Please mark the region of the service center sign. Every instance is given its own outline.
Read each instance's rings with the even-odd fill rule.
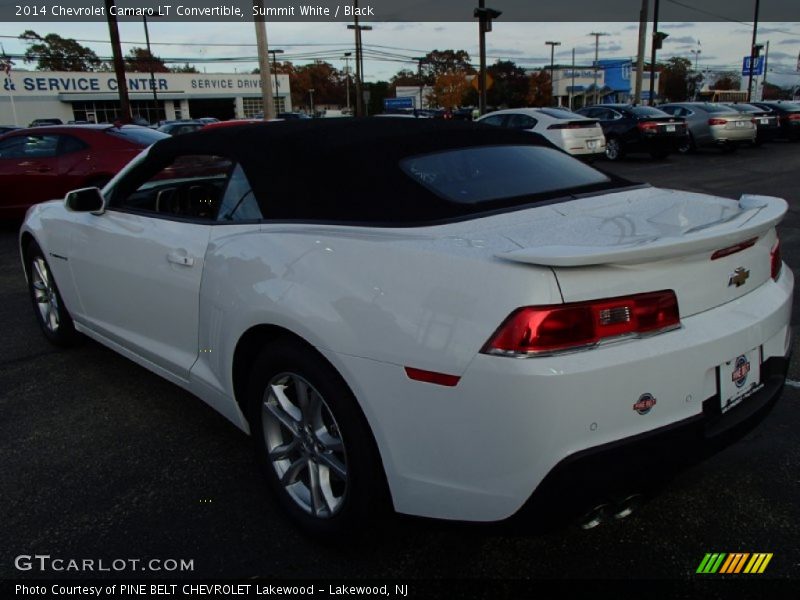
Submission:
[[[126,77],[128,90],[133,94],[138,92],[149,93],[155,88],[158,92],[187,93],[193,95],[234,95],[261,94],[260,77],[256,75],[206,74],[187,74],[155,73],[153,79],[146,73],[127,73]],[[116,93],[118,88],[116,77],[111,73],[42,72],[12,71],[10,76],[4,75],[2,88],[7,93],[22,96],[55,96],[65,94],[87,95],[105,93]],[[280,74],[278,77],[280,86],[284,91],[289,89],[288,75]],[[274,74],[269,80],[275,94]]]

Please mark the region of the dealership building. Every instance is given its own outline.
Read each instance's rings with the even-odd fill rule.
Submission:
[[[133,117],[153,123],[165,119],[183,119],[205,117],[215,117],[222,120],[251,117],[264,111],[259,75],[222,73],[208,74],[172,73],[155,73],[152,80],[149,73],[127,73],[126,78]],[[120,115],[117,81],[114,72],[58,72],[14,70],[8,75],[0,71],[0,125],[26,126],[35,119],[48,118],[60,118],[65,124],[70,121],[91,122],[114,122]],[[292,111],[289,76],[281,73],[269,79],[278,112]]]

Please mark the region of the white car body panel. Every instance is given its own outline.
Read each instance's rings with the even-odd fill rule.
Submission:
[[[401,512],[438,518],[492,521],[508,517],[522,506],[550,470],[567,455],[610,441],[642,433],[701,413],[701,402],[715,393],[714,369],[742,352],[761,347],[763,359],[788,354],[793,275],[785,265],[777,282],[767,276],[769,257],[763,253],[775,240],[774,225],[786,209],[775,199],[731,201],[684,193],[641,188],[430,227],[380,228],[268,223],[203,225],[141,217],[109,210],[100,216],[68,212],[61,201],[38,205],[30,210],[20,235],[32,235],[50,260],[65,303],[80,330],[200,397],[246,432],[249,426],[234,396],[232,360],[237,343],[250,328],[266,324],[286,328],[315,346],[336,368],[353,391],[376,438],[395,508]],[[716,288],[678,292],[683,327],[657,336],[602,345],[590,351],[524,360],[481,354],[480,349],[509,314],[520,307],[640,291],[630,284],[655,264],[676,288],[683,271],[696,281],[718,275],[719,265],[685,264],[679,255],[626,267],[618,277],[606,263],[630,254],[631,243],[648,259],[650,248],[690,239],[695,228],[713,248],[759,234],[760,243],[737,257],[766,264],[753,267],[753,284],[720,304]],[[447,387],[410,380],[403,368],[408,366],[462,377],[456,387]],[[587,245],[601,256],[571,268],[554,264],[555,256],[585,257]],[[621,226],[659,223],[659,236],[622,235]],[[658,398],[658,405],[645,417],[630,408],[645,391]],[[552,225],[559,221],[588,224],[579,239]],[[167,254],[182,251],[195,262],[192,266],[169,263]],[[633,201],[648,207],[634,219]],[[659,205],[665,218],[653,221],[653,206]],[[541,250],[553,247],[549,239],[561,240],[558,252]]]
[[[605,153],[606,141],[602,128],[599,123],[595,123],[593,127],[573,129],[549,129],[554,125],[560,125],[574,121],[591,120],[586,117],[576,113],[568,119],[562,119],[551,116],[536,108],[503,109],[490,113],[477,120],[479,122],[489,116],[496,115],[510,115],[514,114],[529,115],[537,120],[535,127],[525,130],[541,135],[559,148],[572,155],[579,156],[595,156]]]

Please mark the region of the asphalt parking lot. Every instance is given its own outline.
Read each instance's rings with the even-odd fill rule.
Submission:
[[[328,547],[303,537],[289,524],[267,492],[252,456],[248,438],[194,397],[92,341],[67,351],[53,349],[39,332],[31,310],[16,249],[16,228],[6,224],[0,232],[0,395],[0,519],[3,542],[0,546],[0,578],[43,576],[14,569],[14,558],[21,554],[47,554],[69,558],[159,558],[194,559],[194,571],[178,577],[380,578],[421,579],[640,578],[691,579],[706,552],[774,552],[764,577],[800,580],[800,389],[787,386],[782,400],[759,428],[708,461],[685,471],[633,516],[586,532],[573,527],[538,536],[396,517],[363,546]],[[599,166],[636,181],[736,198],[743,193],[775,195],[788,199],[791,211],[780,227],[783,256],[789,267],[800,269],[800,144],[774,143],[729,154],[709,150],[656,162],[645,156]],[[789,379],[800,382],[800,352],[795,351]],[[793,322],[800,322],[796,299]]]

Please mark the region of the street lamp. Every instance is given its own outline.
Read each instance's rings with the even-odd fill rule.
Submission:
[[[309,91],[310,99],[310,111],[312,118],[314,115],[314,107],[313,94],[315,90],[314,88],[311,88],[307,91]]]
[[[158,105],[158,101],[157,88],[153,68],[153,56],[151,51],[151,47],[147,19],[147,15],[143,13],[143,21],[146,40],[146,44],[149,60],[150,85],[152,90],[156,113],[156,123],[160,120],[160,113]]]
[[[554,50],[555,46],[560,46],[562,42],[554,41],[546,41],[545,44],[551,46],[551,52],[550,73],[551,79],[550,84],[551,90],[551,103],[554,99]]]
[[[594,81],[595,104],[598,104],[600,99],[600,91],[598,85],[599,52],[599,38],[610,35],[610,34],[602,32],[593,32],[588,35],[595,36],[595,51],[594,72],[593,83]]]
[[[699,56],[701,53],[701,49],[691,49],[690,51],[694,56],[695,67],[694,72],[695,70],[694,87],[694,92],[693,99],[696,100],[698,95],[698,89],[697,85],[699,81],[697,77],[699,74],[698,68]]]
[[[267,51],[272,54],[273,62],[273,69],[275,88],[275,93],[274,102],[276,106],[276,114],[279,112],[277,108],[279,96],[278,92],[279,88],[279,84],[277,68],[276,54],[283,54],[285,50],[279,49],[271,49]]]
[[[479,7],[474,10],[473,16],[479,20],[479,45],[480,61],[479,84],[479,111],[482,116],[486,111],[486,99],[487,83],[486,60],[485,33],[492,31],[492,20],[498,18],[503,12],[485,7],[485,0],[479,0]]]
[[[355,34],[355,48],[356,54],[355,58],[356,68],[356,116],[363,116],[363,95],[362,88],[363,84],[362,80],[363,76],[363,55],[361,33],[363,31],[368,31],[373,30],[371,26],[358,25],[358,15],[354,15],[354,24],[346,26],[350,30],[354,30]],[[357,13],[358,4],[356,0],[354,3],[354,12]]]

